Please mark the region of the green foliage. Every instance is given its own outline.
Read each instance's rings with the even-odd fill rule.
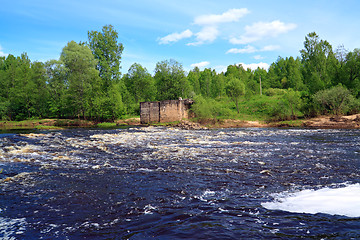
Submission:
[[[94,102],[96,94],[100,91],[100,83],[99,72],[95,68],[97,63],[90,49],[85,45],[81,45],[71,40],[63,49],[60,59],[64,64],[65,68],[67,68],[68,90],[68,102],[72,110],[72,115],[84,118],[85,119],[95,117],[94,114],[96,106]]]
[[[194,69],[190,71],[187,77],[189,83],[192,87],[192,94],[189,94],[194,96],[196,95],[200,95],[201,93],[200,83],[199,81],[200,75],[200,71],[198,67],[195,67]]]
[[[171,60],[167,60],[160,62],[156,63],[155,74],[154,79],[155,79],[157,90],[157,100],[172,100],[177,99],[180,97],[187,98],[190,92],[190,86],[184,72],[182,65],[178,62],[172,59]]]
[[[287,92],[286,91],[285,89],[273,88],[269,88],[265,90],[264,93],[265,95],[270,96],[283,95]]]
[[[237,78],[231,76],[226,87],[226,92],[229,97],[233,100],[236,106],[237,111],[239,114],[239,98],[245,94],[245,86],[243,82],[242,82]]]
[[[98,61],[96,68],[99,70],[99,75],[102,80],[102,89],[106,92],[110,88],[112,84],[118,82],[121,74],[120,71],[121,55],[124,48],[122,43],[118,43],[118,34],[112,25],[107,25],[102,28],[102,32],[94,31],[88,31],[89,46],[94,56]]]
[[[304,66],[303,71],[304,81],[310,93],[314,93],[320,90],[323,90],[331,85],[331,69],[335,61],[336,61],[335,56],[332,50],[332,46],[325,40],[320,40],[318,35],[314,32],[308,34],[305,38],[304,45],[304,49],[300,51],[302,58],[302,62]]]
[[[356,48],[353,52],[349,52],[346,57],[346,61],[344,65],[341,69],[343,74],[343,75],[338,76],[344,81],[342,82],[349,90],[350,88],[355,97],[360,97],[360,49]]]
[[[49,92],[48,107],[49,107],[48,112],[50,117],[62,118],[66,116],[69,110],[68,108],[67,95],[67,91],[69,84],[67,77],[66,78],[68,70],[61,61],[55,60],[50,60],[45,63],[45,74],[47,81],[47,91]]]
[[[279,121],[290,120],[295,120],[299,114],[300,115],[301,115],[300,110],[303,104],[303,101],[302,101],[300,92],[289,89],[283,94],[282,94],[278,103],[273,109],[270,115],[270,119],[273,120]]]
[[[243,115],[257,119],[265,120],[266,119],[272,114],[272,110],[279,104],[279,96],[271,96],[271,97],[263,95],[255,95],[251,97],[252,98],[242,100],[239,105],[240,112],[240,116]]]
[[[194,98],[194,102],[195,102],[192,106],[191,110],[195,115],[195,117],[201,120],[214,119],[216,119],[220,117],[224,117],[229,116],[231,111],[223,106],[217,101],[211,98],[206,98],[199,95]]]
[[[314,32],[305,36],[304,47],[300,52],[302,57],[280,57],[267,69],[244,69],[241,64],[229,65],[225,73],[217,73],[211,68],[201,70],[196,67],[186,75],[182,65],[174,60],[168,60],[157,63],[153,77],[147,69],[137,63],[133,64],[125,75],[121,77],[120,69],[121,57],[124,47],[118,40],[118,34],[112,25],[105,25],[101,31],[88,31],[88,44],[71,41],[64,47],[59,60],[51,60],[44,63],[38,62],[31,62],[26,53],[16,57],[10,54],[6,57],[0,57],[0,120],[19,120],[37,118],[67,118],[90,119],[100,121],[121,118],[128,114],[139,115],[139,102],[165,100],[191,97],[196,100],[193,109],[198,118],[210,119],[231,118],[272,119],[279,120],[294,119],[300,116],[315,116],[319,114],[347,114],[360,112],[360,81],[360,49],[348,51],[341,47],[334,53],[330,44],[322,39]]]
[[[128,73],[124,75],[123,79],[126,87],[130,94],[134,99],[134,103],[138,104],[143,101],[151,101],[155,100],[156,93],[156,89],[154,80],[146,68],[142,67],[140,64],[134,63],[129,69]]]
[[[351,94],[351,92],[340,84],[336,86],[329,89],[319,91],[313,96],[314,102],[318,104],[321,112],[326,114],[328,113],[338,115],[342,114],[346,114],[350,110],[354,109],[350,109],[357,106],[356,100]]]

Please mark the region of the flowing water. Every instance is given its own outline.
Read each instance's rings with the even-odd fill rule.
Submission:
[[[41,131],[19,134],[9,133],[0,135],[0,238],[5,239],[360,239],[360,130],[264,129],[236,129],[191,131],[157,127],[105,130],[76,129],[57,131]]]

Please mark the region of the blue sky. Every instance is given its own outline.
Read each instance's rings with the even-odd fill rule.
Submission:
[[[181,63],[187,72],[195,66],[211,68],[219,72],[225,69],[228,65],[241,63],[245,66],[261,66],[266,67],[279,57],[299,56],[306,35],[314,31],[323,39],[329,41],[335,50],[342,43],[350,52],[355,48],[360,48],[360,19],[359,15],[360,1],[356,0],[292,0],[272,0],[224,0],[220,1],[210,0],[173,0],[154,0],[150,1],[140,0],[125,1],[107,0],[96,1],[92,0],[13,0],[7,1],[3,0],[0,6],[0,56],[11,54],[18,56],[25,51],[32,61],[45,61],[59,58],[62,48],[70,41],[87,41],[87,32],[93,30],[101,31],[102,26],[109,24],[114,26],[119,35],[119,40],[124,46],[121,72],[125,74],[134,62],[144,65],[152,75],[157,62],[169,59],[174,59]]]

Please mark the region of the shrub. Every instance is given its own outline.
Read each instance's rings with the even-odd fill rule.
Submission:
[[[286,92],[286,90],[285,89],[273,88],[268,88],[270,89],[265,89],[264,92],[265,95],[268,96],[284,95]]]
[[[220,116],[224,116],[228,114],[230,110],[227,110],[222,107],[216,100],[209,98],[205,98],[201,96],[198,96],[194,98],[194,104],[192,105],[191,110],[195,115],[195,117],[199,118],[200,119],[215,119],[219,117]]]
[[[344,114],[348,113],[351,109],[354,111],[354,107],[356,108],[357,104],[357,100],[352,96],[350,91],[346,88],[340,84],[336,86],[329,89],[318,91],[313,97],[315,105],[317,104],[322,114],[333,114],[337,115]]]
[[[298,114],[300,114],[299,111],[300,110],[303,103],[300,92],[290,89],[286,91],[285,92],[279,102],[274,108],[270,116],[271,116],[271,120],[279,121],[290,120],[294,120],[296,119]]]

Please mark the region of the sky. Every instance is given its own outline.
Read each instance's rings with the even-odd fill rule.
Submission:
[[[53,59],[59,59],[62,50],[69,41],[83,42],[88,41],[87,31],[101,31],[103,26],[111,24],[118,33],[118,40],[124,47],[121,63],[121,72],[126,74],[133,63],[141,64],[153,75],[156,63],[166,60],[173,59],[181,63],[186,72],[197,66],[201,69],[208,68],[214,69],[218,72],[225,71],[228,65],[239,64],[254,69],[259,66],[265,69],[280,57],[299,57],[306,35],[315,31],[321,39],[326,40],[332,45],[334,50],[341,44],[350,51],[360,47],[360,19],[359,15],[360,1],[356,0],[251,0],[171,0],[154,0],[150,1],[140,0],[47,0],[1,0],[0,9],[0,56],[14,55],[18,56],[26,52],[31,60],[44,62]]]

